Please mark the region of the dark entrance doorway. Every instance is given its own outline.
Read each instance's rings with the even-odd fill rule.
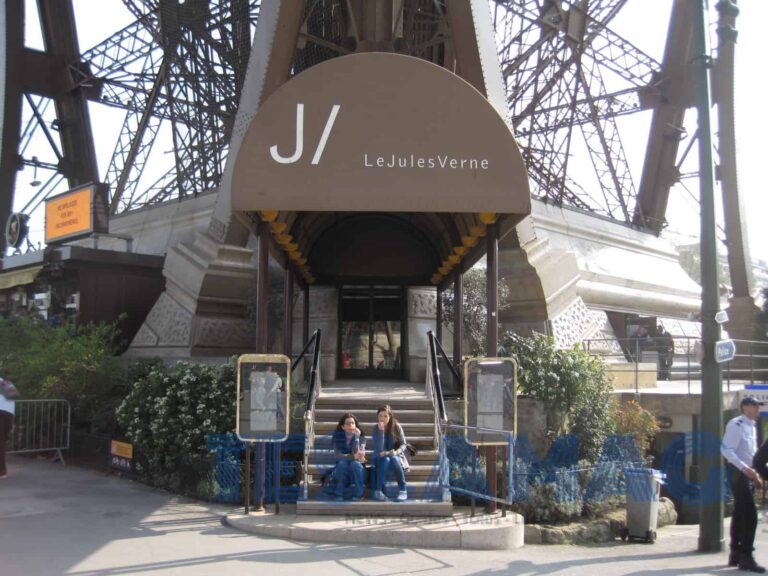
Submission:
[[[351,286],[340,289],[340,299],[339,376],[361,378],[402,378],[402,352],[401,347],[403,322],[402,291],[401,287],[364,286]]]

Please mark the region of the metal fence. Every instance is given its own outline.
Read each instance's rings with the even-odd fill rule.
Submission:
[[[698,354],[698,338],[675,336],[671,337],[612,339],[595,339],[585,340],[581,343],[587,352],[602,359],[607,371],[614,379],[615,387],[636,390],[650,386],[654,387],[658,381],[685,383],[689,394],[692,390],[692,384],[701,380],[701,366]],[[729,390],[731,383],[768,383],[768,341],[734,340],[736,352],[733,359],[721,364],[724,387]]]
[[[31,453],[53,451],[58,459],[64,460],[61,451],[69,449],[70,443],[71,408],[67,400],[16,400],[15,407],[14,427],[11,436],[11,448],[9,453]]]

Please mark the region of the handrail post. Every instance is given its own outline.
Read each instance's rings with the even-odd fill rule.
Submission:
[[[750,384],[754,384],[753,360],[753,344],[751,340],[749,342],[749,356],[750,378]]]
[[[639,339],[635,338],[635,382],[636,394],[639,394],[639,366],[641,359],[640,354],[640,350]]]

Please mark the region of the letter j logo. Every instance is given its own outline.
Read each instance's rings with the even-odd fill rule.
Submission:
[[[296,116],[296,143],[294,153],[290,156],[283,156],[279,153],[277,145],[272,145],[270,148],[271,157],[277,162],[283,164],[288,164],[297,162],[303,156],[304,138],[304,103],[297,103]],[[337,104],[333,105],[311,162],[312,166],[319,164],[337,115],[341,106]]]

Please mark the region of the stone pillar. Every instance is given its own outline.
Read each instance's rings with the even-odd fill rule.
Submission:
[[[309,293],[309,326],[310,336],[318,328],[322,330],[321,351],[321,376],[322,382],[332,382],[336,380],[337,370],[338,339],[339,331],[338,311],[339,295],[337,287],[325,286],[311,286]]]
[[[427,332],[436,330],[437,293],[436,287],[409,287],[407,291],[407,312],[408,372],[405,376],[409,381],[425,383],[426,377]]]

